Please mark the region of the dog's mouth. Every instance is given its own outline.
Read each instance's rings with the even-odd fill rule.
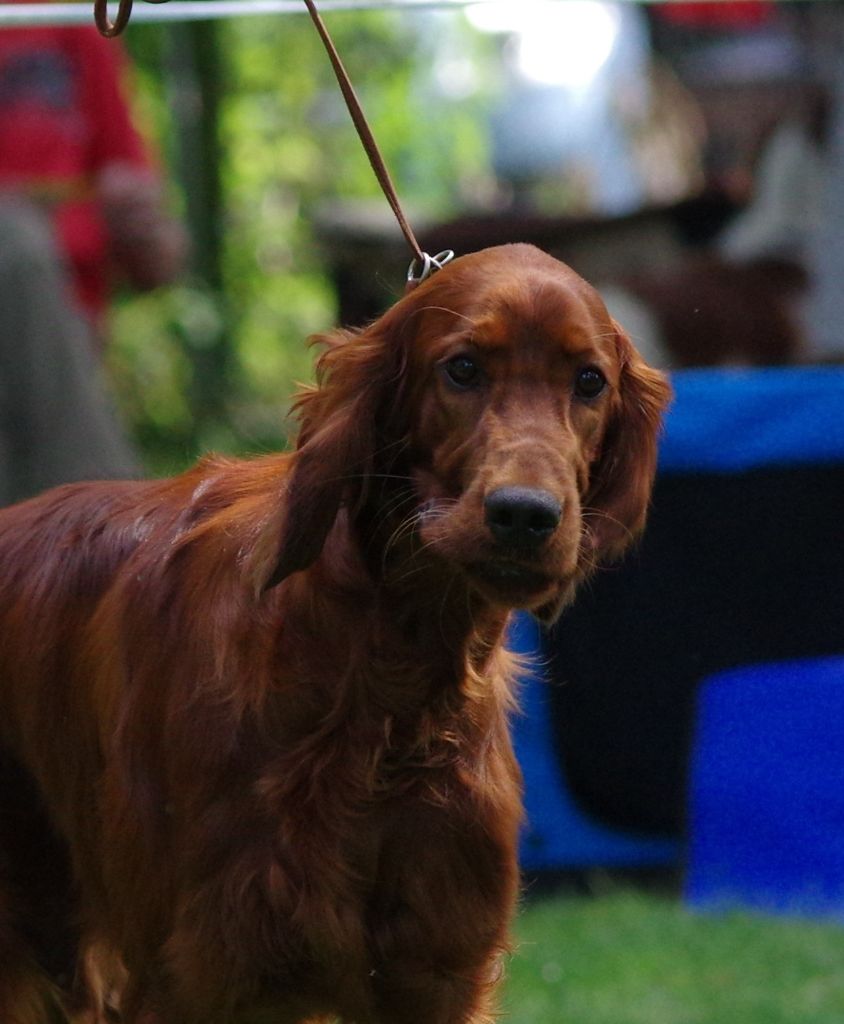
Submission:
[[[467,573],[474,584],[486,595],[501,603],[514,607],[530,607],[546,599],[550,590],[554,589],[556,585],[555,580],[546,573],[513,561],[501,559],[473,563],[467,567]]]

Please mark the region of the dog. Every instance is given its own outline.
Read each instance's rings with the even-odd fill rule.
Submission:
[[[0,741],[17,823],[0,841],[0,1019],[6,1024],[43,1024],[46,1003],[58,993],[78,1020],[101,1021],[114,1012],[127,1024],[290,1024],[330,1017],[357,1024],[477,1024],[489,1020],[519,886],[520,777],[509,735],[517,665],[504,646],[508,617],[518,607],[550,624],[596,567],[619,556],[643,528],[654,473],[659,425],[670,391],[663,376],[645,365],[593,289],[568,267],[529,245],[508,245],[461,257],[422,284],[365,329],[324,336],[316,383],[297,397],[299,432],[294,451],[239,461],[212,457],[171,480],[69,484],[0,512]]]

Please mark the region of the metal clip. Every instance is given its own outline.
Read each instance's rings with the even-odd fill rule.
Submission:
[[[411,263],[408,271],[407,280],[408,287],[412,288],[423,282],[436,271],[441,269],[455,258],[453,250],[445,250],[433,256],[423,252],[423,263],[417,274],[418,259],[414,259]]]

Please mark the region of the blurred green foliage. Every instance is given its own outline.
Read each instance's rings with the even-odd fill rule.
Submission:
[[[163,27],[132,25],[126,37],[135,66],[134,93],[138,118],[158,146],[172,180],[173,203],[188,221],[194,244],[193,271],[181,285],[147,296],[121,296],[113,309],[110,361],[121,406],[151,472],[172,472],[204,450],[258,451],[284,444],[288,398],[297,381],[310,377],[311,356],[305,339],[335,323],[334,292],[313,227],[317,211],[327,202],[379,201],[380,192],[351,124],[319,40],[308,18],[293,15]],[[472,32],[458,11],[445,13],[360,12],[330,16],[329,23],[405,205],[430,220],[456,213],[487,187],[488,150],[483,130],[485,110],[496,83],[482,80],[484,38]],[[397,269],[372,266],[373,275]]]

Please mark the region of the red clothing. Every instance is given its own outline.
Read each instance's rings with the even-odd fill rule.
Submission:
[[[768,0],[676,0],[676,2],[655,4],[654,10],[658,17],[666,21],[692,28],[721,30],[738,29],[751,29],[767,23],[771,20],[774,7]]]
[[[4,28],[0,33],[0,189],[9,186],[24,193],[46,198],[53,208],[58,238],[70,261],[77,297],[84,310],[96,316],[105,306],[109,289],[108,243],[104,224],[90,193],[97,171],[116,161],[148,166],[143,143],[133,126],[121,90],[123,55],[115,41],[102,38],[93,27]]]

